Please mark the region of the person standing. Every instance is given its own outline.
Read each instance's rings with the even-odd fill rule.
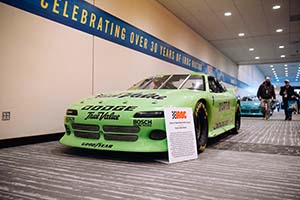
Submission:
[[[260,103],[262,114],[263,112],[264,119],[268,120],[270,116],[270,105],[272,100],[276,100],[276,97],[274,87],[271,83],[270,78],[271,77],[267,76],[266,75],[265,80],[259,87],[257,93],[257,95],[258,99],[261,101],[261,105]]]
[[[285,115],[285,120],[292,120],[292,109],[289,109],[289,101],[290,101],[296,98],[297,95],[299,98],[299,95],[295,93],[294,88],[290,85],[289,80],[285,80],[285,85],[280,88],[280,93],[279,93],[282,97],[284,107]]]

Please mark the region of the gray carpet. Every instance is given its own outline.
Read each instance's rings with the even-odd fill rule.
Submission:
[[[243,200],[264,199],[276,200],[289,199],[300,200],[300,131],[300,122],[297,115],[291,122],[281,120],[283,113],[279,113],[268,121],[257,118],[243,118],[240,134],[236,135],[226,135],[210,141],[208,148],[201,154],[197,160],[167,165],[157,161],[166,158],[166,154],[141,154],[95,151],[71,148],[63,146],[56,142],[51,142],[0,149],[0,199],[44,199],[48,200],[61,199],[86,199],[90,200],[103,199],[149,199],[153,200],[164,199],[178,199],[182,200],[197,199],[214,199]]]

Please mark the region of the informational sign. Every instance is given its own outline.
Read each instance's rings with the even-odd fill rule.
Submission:
[[[190,108],[165,108],[164,110],[166,130],[167,134],[168,150],[169,163],[174,163],[193,159],[197,159],[198,155],[197,151],[194,125],[192,109]]]

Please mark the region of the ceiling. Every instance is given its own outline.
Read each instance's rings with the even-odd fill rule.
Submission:
[[[300,78],[295,79],[300,73],[300,0],[157,0],[164,6],[196,32],[203,37],[234,62],[240,65],[255,65],[265,75],[271,76],[274,81],[282,84],[283,79],[289,79],[300,84]],[[225,12],[231,12],[231,16],[224,16]],[[280,5],[280,9],[272,9],[276,5]],[[285,70],[286,66],[288,72],[286,77]],[[244,33],[244,36],[239,36],[239,33]],[[274,71],[269,65],[273,64]],[[282,29],[282,32],[277,32],[278,29]],[[275,69],[277,76],[273,75]],[[283,48],[278,47],[283,46]]]

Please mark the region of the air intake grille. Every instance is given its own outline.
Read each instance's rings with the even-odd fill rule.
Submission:
[[[140,130],[140,128],[136,126],[116,126],[108,125],[104,125],[103,128],[104,132],[120,133],[138,133]]]
[[[131,141],[133,142],[137,140],[138,138],[138,136],[136,135],[120,134],[104,134],[105,141],[106,140],[110,140],[125,141]]]
[[[100,134],[99,133],[85,132],[78,131],[74,131],[74,135],[77,137],[83,138],[94,139],[98,139],[100,138]]]
[[[78,124],[74,123],[73,125],[72,123],[72,128],[76,130],[89,131],[99,131],[99,129],[100,129],[98,125],[82,124]]]

